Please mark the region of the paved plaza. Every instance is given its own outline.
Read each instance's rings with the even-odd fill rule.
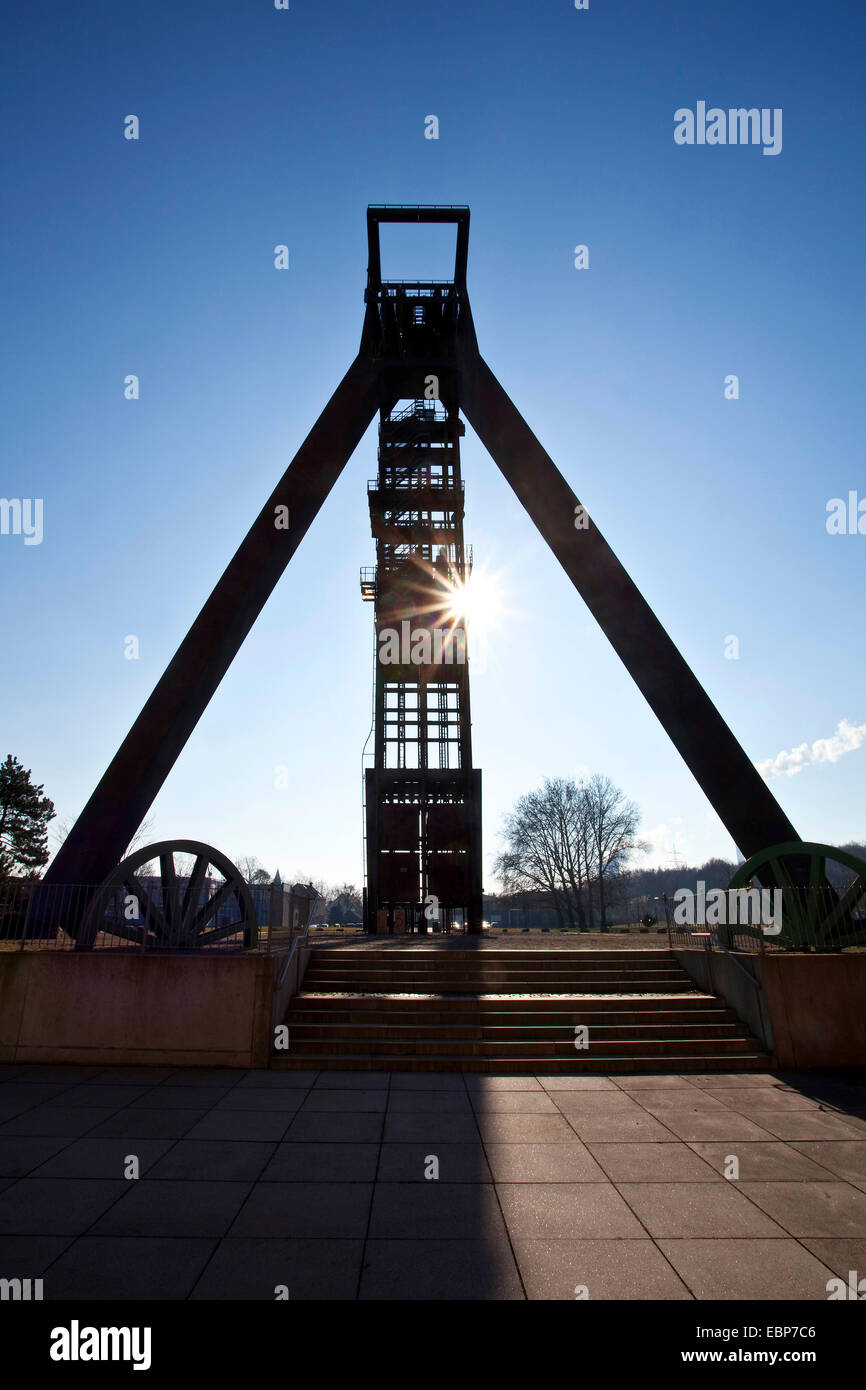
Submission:
[[[0,1277],[43,1278],[44,1299],[273,1300],[280,1293],[292,1299],[575,1299],[747,1299],[826,1300],[828,1280],[866,1269],[866,1075],[842,1073],[517,1077],[450,1074],[322,1073],[6,1065],[0,1068]]]

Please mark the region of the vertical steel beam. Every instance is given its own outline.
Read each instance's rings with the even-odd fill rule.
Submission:
[[[578,500],[475,347],[470,324],[461,346],[461,403],[464,413],[599,624],[741,851],[748,857],[767,846],[800,838],[767,786],[591,518],[587,529],[575,528]]]
[[[368,356],[358,354],[215,587],[45,875],[46,883],[96,885],[116,866],[276,584],[374,416],[379,404],[379,366]]]
[[[366,913],[365,930],[373,935],[377,930],[377,917],[379,906],[379,854],[381,789],[377,768],[366,768],[365,773],[365,806],[366,828],[367,865]]]
[[[469,934],[476,935],[482,933],[483,911],[482,836],[482,799],[481,770],[473,769],[470,775],[467,793],[467,800],[469,808],[469,843],[470,895],[468,910],[467,930]]]

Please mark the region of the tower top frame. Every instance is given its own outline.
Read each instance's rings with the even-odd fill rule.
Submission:
[[[380,225],[397,223],[456,224],[457,230],[454,273],[452,283],[460,290],[466,291],[470,213],[469,207],[465,205],[368,205],[367,212],[368,259],[368,291],[378,291],[383,284],[381,270]]]

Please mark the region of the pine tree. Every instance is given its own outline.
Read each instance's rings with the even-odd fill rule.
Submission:
[[[43,795],[44,787],[32,784],[30,771],[25,769],[10,753],[0,767],[0,880],[16,876],[36,877],[40,868],[49,860],[47,825],[56,815],[52,800]]]

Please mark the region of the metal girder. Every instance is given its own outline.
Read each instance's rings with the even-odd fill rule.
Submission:
[[[99,885],[116,866],[276,584],[379,408],[380,366],[366,353],[358,354],[215,587],[45,875],[45,884]],[[288,527],[278,525],[278,508],[287,508]]]
[[[368,288],[374,292],[381,286],[381,256],[379,230],[379,225],[397,223],[456,224],[457,234],[455,253],[455,268],[453,282],[458,290],[465,290],[468,256],[470,209],[464,205],[444,206],[414,205],[367,205],[368,260]]]
[[[578,500],[478,351],[466,305],[468,325],[461,338],[461,409],[592,613],[741,851],[748,857],[769,845],[801,838],[592,519],[585,530],[574,527]]]

